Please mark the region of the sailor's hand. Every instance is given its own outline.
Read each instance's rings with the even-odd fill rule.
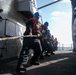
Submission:
[[[30,37],[32,37],[32,33],[31,32],[29,33]]]
[[[42,36],[40,35],[42,34],[37,34],[38,37]]]
[[[37,30],[37,33],[40,34],[41,34],[40,30]]]

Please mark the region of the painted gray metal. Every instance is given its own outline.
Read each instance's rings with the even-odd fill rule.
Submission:
[[[19,11],[30,11],[32,14],[36,12],[37,11],[36,7],[37,9],[36,5],[37,6],[35,3],[35,0],[18,0],[18,4],[17,9]]]
[[[76,6],[76,0],[71,0],[72,8],[72,32],[73,44],[73,51],[76,52],[76,27],[75,20],[74,9]]]
[[[33,0],[0,0],[0,9],[3,9],[3,12],[0,13],[0,16],[4,19],[0,20],[0,37],[4,37],[15,36],[22,36],[24,32],[26,29],[26,21],[28,18],[27,19],[25,15],[23,15],[23,10],[24,12],[24,13],[28,16],[30,16],[26,14],[28,13],[25,13],[25,12],[29,11],[28,12],[34,11],[32,12],[36,12],[33,10],[31,10],[36,8],[32,6],[33,7],[30,7],[32,5],[30,1],[31,1]],[[3,57],[1,59],[9,58],[13,57],[18,56],[22,46],[22,41],[24,40],[20,39],[15,39],[17,40],[2,41],[0,41],[0,53],[0,55],[2,51]],[[19,1],[23,1],[24,3],[25,4],[20,4]],[[26,8],[28,9],[24,10],[23,6],[20,5],[25,5],[25,9]],[[27,5],[26,6],[27,1],[30,3]],[[4,47],[4,50],[2,49],[1,48]],[[29,13],[32,14],[33,16],[33,13]],[[28,7],[29,7],[31,8],[29,9]]]

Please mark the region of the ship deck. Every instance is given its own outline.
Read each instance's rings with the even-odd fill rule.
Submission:
[[[21,75],[76,75],[76,53],[74,53],[71,51],[67,51],[59,50],[61,51],[57,51],[56,50],[55,55],[52,55],[48,57],[44,57],[46,58],[44,60],[40,60],[41,63],[39,64],[41,65],[35,66],[36,65],[28,66],[25,68],[28,70]],[[0,65],[0,75],[20,75],[16,72],[16,68],[17,60],[10,62],[6,64]]]

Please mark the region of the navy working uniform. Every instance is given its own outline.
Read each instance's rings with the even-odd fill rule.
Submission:
[[[42,28],[42,32],[44,36],[44,39],[43,37],[46,47],[47,47],[46,50],[47,50],[46,55],[49,56],[48,54],[50,53],[54,55],[52,48],[52,44],[50,40],[51,36],[50,38],[50,32],[48,31],[48,27],[49,23],[47,22],[45,22]]]
[[[41,45],[39,37],[24,37],[23,40],[23,46],[21,51],[20,54],[17,65],[17,71],[20,71],[22,69],[20,68],[23,61],[23,57],[22,56],[25,51],[25,55],[28,55],[29,51],[29,49],[33,49],[34,50],[34,54],[32,58],[31,59],[30,64],[37,65],[39,65],[39,60],[42,48]],[[29,19],[27,23],[26,24],[26,30],[24,34],[25,35],[30,35],[28,34],[34,35],[38,35],[39,33],[39,32],[36,25],[38,24],[39,14],[37,11],[34,15],[34,18]]]

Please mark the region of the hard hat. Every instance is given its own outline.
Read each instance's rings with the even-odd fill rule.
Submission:
[[[76,7],[73,9],[76,10]]]
[[[44,25],[48,26],[50,24],[47,22],[45,22]]]
[[[48,28],[47,32],[50,33],[50,30]]]
[[[39,12],[38,12],[34,13],[35,18],[36,17],[39,17],[39,15],[40,17]]]

